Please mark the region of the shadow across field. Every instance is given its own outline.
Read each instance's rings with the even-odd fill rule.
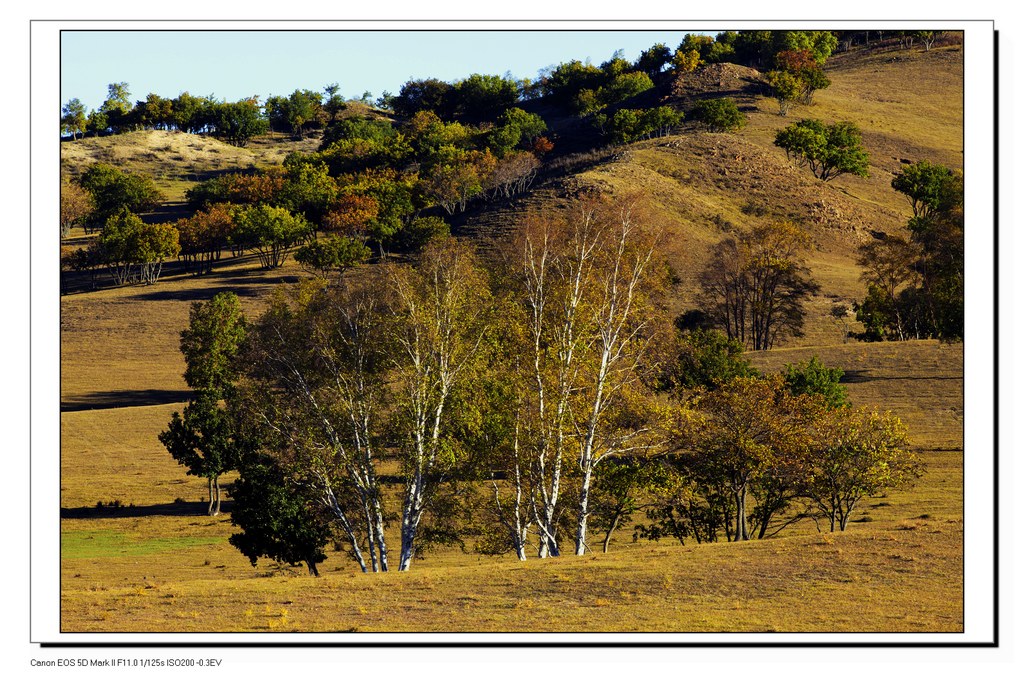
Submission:
[[[143,301],[206,301],[222,291],[229,291],[235,294],[240,298],[256,298],[265,292],[265,287],[247,286],[240,287],[234,286],[226,286],[222,287],[203,287],[175,290],[162,290],[158,289],[150,290],[131,295],[132,299]]]
[[[963,380],[963,375],[948,376],[940,375],[904,376],[889,376],[872,374],[871,370],[845,370],[840,380],[840,383],[847,384],[853,384],[874,381],[923,381],[946,380]]]
[[[123,390],[119,391],[94,392],[71,397],[61,402],[60,408],[61,412],[132,407],[151,406],[185,402],[192,398],[192,392],[188,390]]]
[[[162,516],[208,516],[208,502],[180,502],[139,506],[131,505],[115,505],[107,504],[66,508],[62,507],[60,515],[62,519],[105,519]],[[232,507],[232,501],[221,501],[221,515],[229,513]]]

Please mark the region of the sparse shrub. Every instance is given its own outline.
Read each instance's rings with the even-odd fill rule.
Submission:
[[[749,200],[743,204],[740,209],[742,213],[749,216],[762,217],[768,213],[768,208],[764,205],[753,200]]]

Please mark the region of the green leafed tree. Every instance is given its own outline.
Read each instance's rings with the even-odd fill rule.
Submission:
[[[766,77],[768,84],[771,88],[773,96],[779,104],[779,112],[780,116],[786,116],[792,107],[799,99],[803,92],[803,84],[799,77],[787,71],[781,70],[767,72]]]
[[[672,358],[666,365],[662,386],[671,391],[677,392],[699,388],[715,389],[738,377],[754,377],[759,374],[742,355],[744,351],[743,344],[717,330],[697,329],[679,334]]]
[[[266,133],[269,125],[254,97],[253,98],[232,103],[227,102],[219,104],[214,107],[214,118],[215,134],[229,143],[243,148],[253,138]]]
[[[689,116],[690,119],[699,121],[712,132],[735,132],[746,125],[746,117],[738,108],[735,100],[728,98],[716,98],[698,102]]]
[[[181,332],[180,347],[186,365],[184,380],[196,393],[180,414],[175,411],[167,428],[158,438],[175,460],[187,468],[188,474],[206,478],[209,491],[208,515],[216,515],[220,513],[221,495],[219,477],[237,466],[244,448],[238,421],[221,403],[232,395],[237,373],[235,362],[246,333],[246,325],[237,296],[230,292],[222,292],[206,302],[197,302],[191,306],[189,327]]]
[[[261,556],[292,565],[304,563],[312,576],[319,576],[317,565],[327,558],[323,550],[331,537],[330,519],[311,497],[313,489],[290,477],[272,458],[257,452],[240,460],[239,477],[229,488],[233,503],[231,514],[232,524],[241,528],[240,532],[231,535],[229,542],[248,558],[254,567]]]
[[[85,105],[77,98],[73,98],[66,103],[62,108],[61,115],[61,129],[62,133],[71,135],[74,140],[80,135],[85,135],[88,120]]]
[[[295,257],[298,262],[307,268],[326,277],[331,273],[341,273],[370,258],[371,252],[361,239],[344,236],[332,236],[319,239],[302,246],[296,252]]]
[[[951,211],[962,199],[962,181],[950,168],[924,160],[905,166],[895,174],[891,183],[893,188],[908,198],[915,218],[927,218],[934,214]]]
[[[810,395],[819,396],[828,408],[836,409],[850,405],[847,394],[847,389],[841,383],[844,373],[841,368],[833,368],[825,366],[815,355],[803,363],[786,364],[782,373],[789,391],[794,395]]]
[[[287,257],[287,250],[311,233],[311,225],[301,216],[295,216],[286,209],[260,204],[239,209],[234,213],[235,230],[231,236],[232,244],[255,252],[264,268],[276,268],[283,265]]]
[[[227,412],[220,406],[215,393],[201,390],[185,407],[182,413],[174,412],[167,429],[159,434],[158,438],[176,461],[187,469],[188,475],[206,478],[208,485],[208,514],[212,516],[219,515],[221,510],[221,489],[218,477],[237,466],[237,446],[235,440],[235,428]]]
[[[868,176],[868,155],[861,143],[860,130],[852,122],[839,122],[832,124],[826,124],[820,120],[806,119],[782,129],[777,133],[774,144],[786,151],[788,158],[797,160],[801,165],[806,165],[816,177],[825,182],[847,173],[863,177]]]
[[[176,257],[180,249],[177,230],[170,224],[146,224],[140,217],[123,208],[120,213],[110,217],[105,223],[95,246],[100,261],[108,266],[115,283],[126,284],[137,276],[144,284],[153,284],[158,280],[164,259]]]
[[[223,398],[237,378],[237,370],[234,363],[246,334],[246,324],[237,295],[230,292],[221,292],[206,302],[196,302],[190,307],[189,326],[180,334],[180,349],[186,365],[184,380],[193,390],[211,392]]]
[[[93,224],[102,225],[111,217],[125,210],[135,214],[153,209],[164,197],[149,178],[143,176],[125,172],[111,165],[99,163],[89,167],[79,179],[78,183],[92,195],[94,209],[89,219]]]

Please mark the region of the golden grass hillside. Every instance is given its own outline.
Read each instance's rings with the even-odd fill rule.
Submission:
[[[616,534],[609,553],[521,562],[446,549],[430,552],[406,574],[360,575],[351,560],[330,549],[319,580],[305,576],[305,570],[262,561],[255,568],[226,541],[234,530],[227,516],[205,517],[205,482],[186,476],[155,438],[188,397],[177,341],[191,305],[227,288],[239,294],[248,315],[257,315],[274,287],[304,275],[292,262],[278,271],[262,271],[252,257],[226,261],[204,278],[172,273],[155,284],[69,294],[61,299],[61,628],[67,632],[343,631],[878,632],[955,632],[963,629],[963,346],[933,342],[843,343],[841,332],[825,314],[832,303],[862,298],[855,249],[875,231],[900,232],[910,212],[905,200],[888,186],[902,158],[962,164],[962,55],[956,45],[937,50],[842,56],[829,67],[833,86],[782,119],[773,100],[751,95],[745,102],[750,124],[738,134],[716,135],[689,129],[679,136],[635,144],[572,178],[556,178],[513,207],[517,211],[561,201],[560,188],[594,184],[620,193],[644,190],[652,200],[655,223],[665,232],[664,254],[682,280],[672,303],[674,313],[693,305],[694,276],[727,226],[785,217],[807,226],[816,244],[808,260],[823,294],[809,306],[807,337],[783,348],[750,356],[759,369],[770,370],[815,356],[846,371],[851,401],[900,414],[928,471],[913,488],[864,501],[846,533],[822,534],[805,521],[775,539],[737,544],[633,543],[631,524]],[[273,136],[240,150],[203,137],[152,131],[62,144],[63,171],[72,175],[96,160],[153,175],[173,201],[203,176],[279,163],[289,151],[314,142],[293,143]],[[872,162],[871,177],[821,184],[772,145],[775,130],[804,117],[853,120],[861,128]],[[470,216],[465,234],[478,237],[516,216],[509,208]]]
[[[957,45],[929,51],[858,52],[838,57],[827,70],[832,86],[815,94],[812,105],[795,105],[786,118],[779,115],[777,101],[763,94],[761,74],[751,69],[723,63],[680,76],[671,102],[686,109],[693,101],[684,94],[711,90],[735,98],[749,121],[739,133],[704,133],[694,123],[681,135],[635,143],[624,148],[613,160],[584,171],[567,183],[563,178],[548,185],[597,188],[620,194],[639,193],[652,204],[652,226],[662,234],[664,255],[681,281],[673,305],[679,312],[695,305],[696,276],[708,258],[710,250],[727,232],[763,221],[790,220],[805,228],[813,243],[806,258],[813,277],[821,284],[821,293],[810,302],[805,345],[833,343],[837,331],[827,312],[837,303],[851,304],[865,295],[856,260],[858,246],[872,239],[872,233],[904,234],[911,211],[906,197],[891,188],[891,181],[903,161],[927,161],[963,168],[963,53]],[[773,145],[777,131],[804,118],[817,118],[829,123],[846,119],[859,126],[870,161],[868,178],[843,175],[825,184],[787,158],[785,151]],[[560,193],[543,190],[523,202],[522,210],[537,209],[557,200]],[[477,221],[487,226],[491,220],[486,212]]]

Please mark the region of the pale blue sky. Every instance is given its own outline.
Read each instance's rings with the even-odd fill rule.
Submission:
[[[590,58],[596,65],[608,59],[615,50],[624,49],[626,59],[634,60],[641,51],[660,41],[675,49],[685,31],[327,31],[298,32],[278,31],[64,31],[61,35],[61,103],[77,96],[90,110],[99,107],[106,96],[108,83],[127,81],[133,100],[142,100],[150,91],[165,97],[175,97],[183,91],[232,101],[250,96],[287,95],[297,88],[320,91],[327,83],[338,82],[345,97],[358,97],[368,89],[377,98],[385,89],[395,94],[409,78],[435,77],[449,82],[476,73],[501,75],[508,71],[518,78],[535,78],[539,69],[565,60]]]

